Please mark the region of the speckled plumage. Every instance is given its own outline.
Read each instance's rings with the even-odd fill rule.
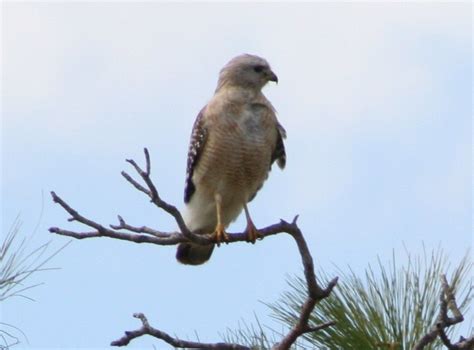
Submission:
[[[283,140],[285,136],[284,130],[277,120],[274,108],[262,93],[261,88],[269,81],[278,81],[265,59],[251,55],[242,55],[233,59],[221,70],[217,88],[214,95],[207,105],[201,110],[194,124],[188,155],[186,182],[184,199],[186,204],[185,222],[192,231],[200,233],[212,233],[218,223],[216,212],[216,195],[220,197],[221,219],[222,226],[226,227],[237,218],[247,202],[253,199],[268,176],[272,164],[275,160],[282,169],[285,165],[286,158]],[[179,261],[188,264],[200,264],[209,259],[214,246],[197,246],[189,244],[181,244],[178,248],[177,257]]]

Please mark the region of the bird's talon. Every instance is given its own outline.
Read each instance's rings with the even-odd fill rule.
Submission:
[[[228,243],[229,239],[229,237],[227,233],[225,232],[225,228],[223,225],[219,224],[218,224],[213,234],[213,238],[219,248],[221,242],[223,242]]]
[[[256,240],[259,239],[259,240],[263,238],[262,236],[257,229],[253,224],[248,224],[246,230],[247,237],[247,241],[253,244],[255,244]]]

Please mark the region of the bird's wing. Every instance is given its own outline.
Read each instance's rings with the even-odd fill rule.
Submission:
[[[263,96],[263,102],[252,103],[255,106],[259,106],[261,111],[265,114],[265,118],[271,120],[275,126],[277,131],[277,138],[275,146],[273,150],[272,149],[270,168],[276,160],[280,169],[284,169],[286,164],[286,153],[284,144],[283,140],[287,137],[286,131],[282,125],[278,121],[276,117],[276,112],[274,108],[270,102]]]
[[[281,124],[277,122],[277,140],[275,148],[273,151],[272,155],[271,164],[276,160],[278,165],[283,170],[286,164],[286,153],[284,144],[283,139],[286,139],[286,131]]]
[[[286,166],[286,153],[284,144],[283,139],[286,139],[286,131],[281,124],[277,121],[275,116],[273,110],[271,110],[272,115],[276,122],[277,134],[277,138],[275,146],[272,152],[270,166],[270,170],[272,165],[276,161],[279,167],[282,169]],[[248,202],[252,201],[255,197],[260,189],[263,187],[263,182],[257,189],[257,191],[249,198]]]
[[[188,204],[190,200],[196,189],[194,184],[192,180],[193,174],[196,167],[203,152],[204,147],[207,139],[207,130],[204,124],[204,120],[203,120],[206,107],[204,107],[199,113],[194,123],[193,127],[188,151],[187,164],[185,185],[184,196],[184,202]]]

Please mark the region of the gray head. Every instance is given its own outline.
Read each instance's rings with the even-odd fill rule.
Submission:
[[[274,72],[271,70],[270,66],[266,60],[258,56],[247,54],[242,54],[230,60],[220,71],[217,91],[223,86],[237,86],[255,89],[260,89],[269,81],[278,82],[278,79]]]

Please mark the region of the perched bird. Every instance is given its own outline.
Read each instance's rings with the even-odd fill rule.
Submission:
[[[188,154],[184,198],[186,205],[184,216],[185,223],[192,232],[200,234],[214,234],[215,243],[219,244],[228,238],[225,230],[230,223],[236,219],[243,209],[246,216],[248,241],[254,243],[259,234],[250,216],[247,204],[254,198],[266,179],[274,161],[283,169],[286,161],[286,156],[283,140],[286,136],[285,131],[276,118],[275,109],[263,94],[261,90],[269,81],[278,82],[278,79],[266,60],[255,55],[243,54],[232,59],[221,70],[214,96],[198,114],[193,127]],[[198,265],[208,261],[214,248],[214,244],[205,246],[188,243],[180,243],[177,248],[176,259],[183,264]]]

